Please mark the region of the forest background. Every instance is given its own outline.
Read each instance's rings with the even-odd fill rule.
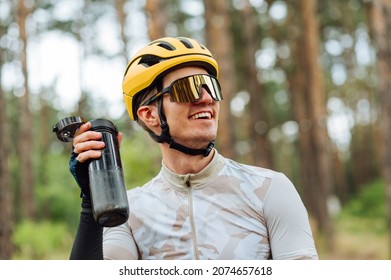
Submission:
[[[68,259],[77,226],[80,208],[79,190],[68,169],[71,144],[60,143],[51,129],[63,117],[80,115],[87,119],[102,117],[110,118],[124,134],[121,152],[127,189],[141,185],[159,171],[161,159],[157,148],[148,135],[129,119],[123,103],[121,85],[123,72],[130,57],[150,40],[165,36],[187,36],[202,41],[212,52],[220,64],[220,79],[224,95],[217,146],[221,154],[244,163],[253,164],[282,171],[294,182],[308,210],[320,259],[389,259],[391,255],[391,169],[391,152],[387,148],[391,143],[391,99],[388,95],[391,79],[391,1],[385,0],[276,0],[116,0],[0,0],[0,259]]]

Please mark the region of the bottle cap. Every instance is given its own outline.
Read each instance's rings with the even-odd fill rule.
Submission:
[[[106,119],[101,118],[97,118],[90,121],[91,123],[91,130],[98,131],[105,131],[113,133],[116,135],[118,134],[118,130],[116,126],[110,121]]]

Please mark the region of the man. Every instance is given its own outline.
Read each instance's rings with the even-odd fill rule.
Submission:
[[[258,167],[244,165],[223,157],[213,146],[217,136],[220,102],[223,98],[218,80],[218,65],[209,51],[195,40],[188,38],[170,38],[166,37],[152,42],[136,54],[127,67],[123,83],[124,98],[130,117],[141,125],[159,145],[162,156],[162,168],[158,175],[143,186],[128,191],[129,219],[124,225],[103,229],[94,222],[91,212],[91,203],[88,196],[88,175],[86,166],[89,160],[99,158],[104,145],[100,140],[100,133],[89,131],[90,122],[81,126],[74,139],[70,168],[83,192],[82,212],[78,231],[70,259],[90,258],[119,259],[318,259],[306,210],[293,184],[281,173]]]

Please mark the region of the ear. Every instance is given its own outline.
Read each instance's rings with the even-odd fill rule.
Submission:
[[[160,122],[158,114],[157,107],[154,105],[148,105],[146,106],[142,106],[137,110],[137,114],[140,120],[144,122],[150,129],[153,129],[154,127],[158,127],[160,126]]]

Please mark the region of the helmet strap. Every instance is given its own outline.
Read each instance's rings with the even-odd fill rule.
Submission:
[[[163,98],[159,98],[157,101],[158,103],[158,112],[161,124],[162,133],[159,136],[153,133],[150,133],[154,140],[158,142],[159,143],[164,143],[162,142],[168,143],[170,148],[174,149],[186,154],[191,155],[202,155],[205,157],[209,155],[212,150],[214,146],[214,141],[211,141],[206,148],[202,149],[195,149],[184,146],[174,141],[174,139],[170,136],[169,129],[166,119],[162,109]]]

